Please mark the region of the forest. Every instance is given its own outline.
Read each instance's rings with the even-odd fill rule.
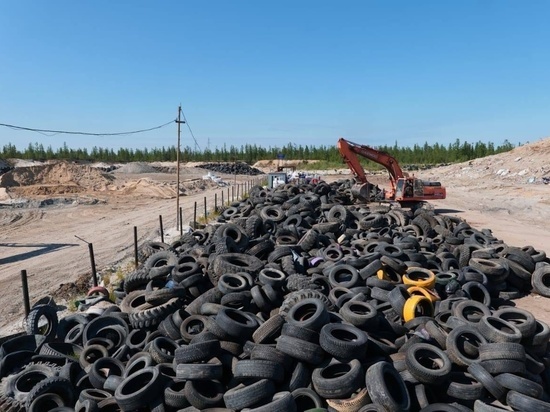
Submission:
[[[54,159],[76,161],[109,162],[130,162],[177,161],[177,150],[175,146],[138,149],[129,149],[121,148],[116,150],[98,147],[94,147],[90,150],[83,148],[74,149],[68,147],[66,143],[61,147],[55,150],[50,146],[46,148],[40,143],[29,144],[24,150],[20,150],[14,145],[10,143],[3,146],[0,157],[5,159],[14,158],[38,160],[50,160]],[[181,148],[180,157],[182,162],[194,161],[217,162],[224,162],[241,161],[252,164],[259,160],[264,160],[282,158],[286,160],[318,160],[325,164],[340,164],[342,160],[336,146],[304,146],[290,143],[283,147],[266,147],[248,144],[237,147],[233,145],[199,151],[194,150],[190,147]],[[499,145],[479,141],[475,143],[462,142],[458,139],[451,144],[443,145],[438,143],[430,144],[426,142],[422,145],[415,144],[411,147],[398,146],[397,142],[391,146],[375,146],[376,149],[387,152],[398,159],[401,165],[415,164],[432,165],[467,161],[473,159],[508,151],[515,147],[507,139],[503,144]]]

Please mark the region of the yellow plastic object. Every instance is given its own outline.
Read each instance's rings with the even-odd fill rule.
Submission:
[[[383,280],[390,280],[387,277],[386,273],[383,269],[379,269],[376,274],[378,278],[378,279]]]
[[[417,286],[410,286],[407,290],[411,296],[415,295],[428,297],[427,298],[433,303],[440,300],[441,298],[436,293],[429,289]]]
[[[434,309],[432,303],[430,299],[424,296],[418,295],[414,295],[406,300],[403,310],[403,318],[406,323],[418,316],[426,316],[433,317]]]
[[[427,269],[416,267],[412,267],[407,270],[406,274],[402,276],[403,283],[409,285],[422,287],[432,289],[435,287],[436,278],[435,274],[431,271]]]

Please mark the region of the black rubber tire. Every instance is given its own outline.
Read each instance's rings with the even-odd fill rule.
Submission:
[[[504,373],[525,374],[526,372],[526,366],[524,362],[517,361],[515,360],[501,359],[499,360],[491,360],[481,361],[480,363],[487,371],[493,375]]]
[[[452,365],[450,360],[445,352],[437,347],[426,343],[417,343],[410,346],[405,359],[407,368],[412,375],[420,382],[429,384],[440,385],[444,384],[450,374]]]
[[[218,254],[213,260],[211,269],[209,268],[208,273],[210,280],[215,287],[220,276],[226,273],[236,273],[243,272],[255,275],[263,268],[264,264],[259,258],[250,255],[237,253]]]
[[[291,323],[303,328],[319,331],[329,320],[329,315],[325,305],[320,299],[312,298],[304,299],[296,303],[289,311],[287,315],[287,322]]]
[[[128,293],[122,300],[120,304],[120,308],[122,312],[127,313],[132,313],[151,308],[153,306],[145,300],[146,292],[143,290],[135,290]]]
[[[218,380],[223,378],[223,366],[219,359],[213,358],[206,363],[180,364],[176,365],[176,374],[175,378],[178,380],[191,380],[195,381],[200,380],[205,381]]]
[[[300,361],[315,365],[321,363],[324,358],[325,353],[321,347],[314,343],[305,341],[291,336],[281,335],[277,340],[276,348],[280,351]]]
[[[272,398],[275,393],[275,386],[271,380],[263,379],[249,384],[240,384],[235,387],[228,390],[224,393],[223,398],[226,407],[235,410],[241,410],[256,404],[264,400]]]
[[[296,389],[291,392],[293,398],[296,406],[299,411],[314,410],[318,410],[315,408],[323,408],[324,403],[320,396],[316,392],[309,388],[303,387]]]
[[[508,373],[504,373],[495,377],[496,381],[504,387],[510,390],[513,390],[522,394],[536,398],[540,398],[544,391],[543,387],[539,384],[530,380],[513,374]]]
[[[184,392],[185,382],[175,382],[173,381],[168,383],[164,391],[164,399],[165,405],[176,410],[185,408],[191,405],[187,400]]]
[[[446,389],[446,394],[453,399],[470,401],[474,401],[483,397],[485,393],[485,390],[482,384],[477,381],[472,375],[464,372],[452,372],[450,376],[450,381]]]
[[[470,323],[478,323],[481,317],[491,315],[491,310],[483,303],[476,301],[468,299],[459,302],[452,307],[452,314],[457,317],[461,319]]]
[[[67,379],[54,376],[45,379],[36,384],[29,393],[25,401],[25,405],[28,411],[33,401],[39,396],[45,393],[51,393],[59,395],[63,400],[65,405],[73,405],[75,401],[75,392],[72,383]]]
[[[248,360],[240,360],[233,366],[233,376],[239,380],[243,380],[248,378],[263,379],[269,379],[278,383],[282,382],[284,378],[284,367],[279,363],[268,360],[252,359]]]
[[[96,344],[91,345],[86,345],[80,354],[79,358],[79,362],[82,368],[85,369],[87,368],[96,361],[101,358],[108,357],[108,352],[106,348],[102,345]]]
[[[377,327],[379,322],[378,313],[376,309],[370,303],[366,302],[351,300],[347,302],[340,308],[339,313],[344,319],[353,325],[363,330],[368,331]]]
[[[550,265],[545,265],[536,269],[532,274],[531,280],[531,284],[535,292],[542,296],[546,297],[550,297]]]
[[[186,345],[182,345],[177,348],[175,352],[175,364],[182,364],[198,362],[206,360],[218,355],[221,349],[219,340],[207,340],[207,341]]]
[[[467,366],[472,363],[480,360],[479,351],[480,346],[487,343],[486,339],[476,330],[469,326],[459,326],[451,331],[448,335],[446,341],[446,351],[451,361],[458,366]]]
[[[359,361],[355,359],[347,363],[332,363],[325,367],[321,368],[317,368],[313,371],[312,378],[313,387],[320,396],[329,399],[343,399],[348,397],[352,394],[359,388],[365,386],[363,370]]]
[[[122,362],[116,359],[108,357],[104,357],[99,359],[93,363],[88,373],[90,382],[96,389],[103,389],[106,379],[110,376],[118,376],[122,377],[125,367]]]
[[[181,307],[183,302],[178,298],[173,298],[161,305],[156,306],[133,313],[130,313],[129,318],[130,325],[135,328],[148,328],[157,325],[169,315],[173,313]]]
[[[501,401],[505,399],[506,393],[506,389],[496,381],[492,375],[479,363],[472,363],[467,368],[468,372],[479,382],[483,385],[486,390],[495,398]]]
[[[67,407],[62,397],[54,393],[48,393],[48,392],[40,395],[35,398],[32,402],[27,409],[27,412],[33,412],[56,411],[74,411],[74,409]]]
[[[177,263],[177,257],[176,253],[170,250],[162,250],[154,253],[149,256],[145,262],[143,266],[146,269],[158,268],[165,266],[175,266]]]
[[[175,352],[179,346],[175,341],[169,338],[163,336],[159,336],[154,339],[150,342],[149,348],[149,352],[152,358],[157,364],[166,363],[172,363],[174,359]]]
[[[550,403],[531,397],[512,390],[507,393],[506,399],[506,403],[511,407],[516,410],[520,411],[539,412],[545,412],[550,410]]]
[[[25,320],[26,333],[29,335],[43,335],[46,337],[46,341],[50,341],[54,339],[57,333],[58,321],[56,308],[50,305],[38,305],[32,308]],[[44,325],[43,319],[45,319],[46,324]]]
[[[138,409],[149,402],[152,396],[156,396],[160,390],[163,382],[158,368],[152,367],[146,367],[126,377],[115,391],[114,396],[119,406],[124,410],[129,410]]]
[[[150,280],[147,269],[141,268],[127,275],[124,279],[124,290],[127,294],[135,290],[141,289],[143,287],[147,285]]]
[[[479,346],[479,358],[481,361],[494,360],[513,360],[525,363],[526,359],[526,354],[524,346],[519,343],[513,343],[502,342],[498,343],[486,343]]]
[[[352,325],[335,323],[329,323],[322,327],[320,334],[320,345],[325,351],[341,361],[349,361],[353,359],[362,359],[367,355],[368,339],[366,333]]]
[[[511,323],[494,316],[483,316],[478,323],[478,331],[490,342],[502,342],[519,343],[522,337],[521,332]]]
[[[190,380],[186,382],[184,390],[185,396],[189,403],[194,407],[201,411],[205,411],[215,407],[223,405],[223,393],[225,389],[224,385],[217,381],[192,381]]]
[[[265,400],[263,405],[253,408],[249,408],[243,409],[247,412],[281,412],[285,411],[292,412],[296,412],[297,410],[296,404],[293,397],[291,393],[287,391],[283,392],[279,392],[272,396],[271,401]]]
[[[411,402],[408,390],[403,380],[399,374],[391,364],[387,362],[377,362],[368,368],[365,379],[367,390],[374,404],[378,404],[383,406],[387,412],[394,412],[409,411]]]
[[[229,308],[222,306],[216,316],[216,324],[226,333],[233,338],[241,340],[246,340],[250,338],[258,326],[258,322],[256,317],[250,313]]]

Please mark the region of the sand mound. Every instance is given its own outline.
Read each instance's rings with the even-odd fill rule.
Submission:
[[[112,182],[113,177],[94,168],[87,166],[72,164],[65,162],[59,162],[54,164],[26,167],[20,167],[12,170],[0,176],[0,186],[4,187],[47,186],[55,187],[56,186],[66,187],[68,192],[73,193],[81,190],[104,190]],[[55,189],[44,190],[51,192],[60,193],[60,191]]]
[[[115,171],[118,173],[137,174],[152,173],[156,173],[159,171],[149,164],[141,162],[132,162],[122,166]]]

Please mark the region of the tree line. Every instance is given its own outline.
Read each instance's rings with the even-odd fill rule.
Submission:
[[[175,161],[177,157],[177,150],[175,146],[138,149],[130,149],[122,148],[115,150],[107,148],[94,147],[89,151],[85,148],[72,149],[65,142],[62,147],[55,150],[50,146],[46,148],[40,143],[29,144],[25,149],[20,150],[14,145],[10,143],[3,146],[0,158],[17,158],[33,160],[46,160],[59,159],[75,161],[110,162],[130,162]],[[182,162],[192,161],[221,162],[243,161],[252,164],[259,160],[264,160],[282,158],[286,160],[318,160],[330,163],[341,163],[341,157],[335,145],[327,146],[304,146],[290,143],[283,147],[266,147],[248,144],[238,147],[233,145],[199,151],[194,150],[190,147],[184,147],[179,154]],[[415,144],[411,147],[398,146],[397,142],[391,146],[387,145],[375,146],[376,149],[387,152],[399,160],[400,164],[435,164],[460,162],[505,152],[514,148],[513,144],[506,140],[500,145],[481,142],[471,143],[458,140],[447,145],[437,143],[431,144],[427,142],[422,145]]]

